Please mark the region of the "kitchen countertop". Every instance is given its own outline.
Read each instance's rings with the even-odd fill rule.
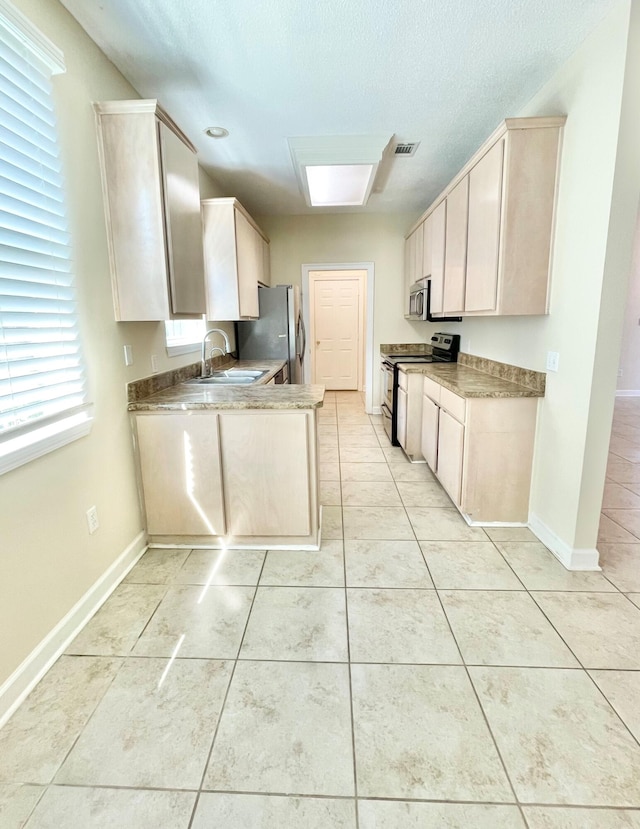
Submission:
[[[406,373],[417,373],[425,375],[449,390],[464,398],[506,398],[529,397],[544,397],[544,391],[532,388],[482,372],[458,363],[399,363],[399,368]]]
[[[226,386],[218,386],[181,382],[129,404],[128,409],[133,412],[154,411],[218,410],[275,409],[306,409],[322,407],[325,390],[325,386],[304,384],[296,385],[266,385],[284,365],[284,361],[272,360],[268,361],[240,360],[227,366],[242,369],[267,370],[267,374],[256,383],[250,385]]]

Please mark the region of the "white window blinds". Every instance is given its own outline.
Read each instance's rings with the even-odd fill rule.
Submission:
[[[0,441],[4,440],[81,412],[87,403],[87,391],[80,346],[63,187],[50,82],[52,70],[23,32],[16,32],[15,15],[6,18],[7,4],[3,1],[0,5]]]

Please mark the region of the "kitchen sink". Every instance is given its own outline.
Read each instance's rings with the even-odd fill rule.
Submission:
[[[204,378],[197,378],[187,381],[189,383],[211,385],[249,385],[254,383],[269,372],[265,370],[252,370],[238,369],[230,368],[232,369],[214,371],[211,376]]]
[[[231,369],[214,372],[212,376],[219,376],[248,377],[256,379],[267,373],[265,370],[255,370],[235,369]]]
[[[257,378],[256,377],[238,376],[223,376],[212,376],[205,378],[196,378],[186,381],[190,384],[217,385],[249,385],[255,383]]]

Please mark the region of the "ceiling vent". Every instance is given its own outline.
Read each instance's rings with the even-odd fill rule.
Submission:
[[[400,143],[395,146],[394,155],[402,156],[407,157],[414,155],[418,147],[420,142],[415,142],[413,143]]]

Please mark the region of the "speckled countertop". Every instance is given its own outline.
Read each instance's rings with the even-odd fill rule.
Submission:
[[[150,411],[273,409],[305,409],[322,407],[325,387],[321,385],[273,385],[266,385],[283,366],[285,362],[276,360],[266,361],[241,360],[225,367],[242,369],[265,370],[269,372],[256,383],[249,385],[239,385],[217,386],[184,382],[180,382],[141,399],[129,403],[128,409],[133,412]]]
[[[418,373],[427,376],[447,389],[464,398],[497,398],[540,397],[544,396],[544,389],[532,388],[482,372],[459,363],[446,364],[442,363],[400,363],[399,368],[407,373]]]

